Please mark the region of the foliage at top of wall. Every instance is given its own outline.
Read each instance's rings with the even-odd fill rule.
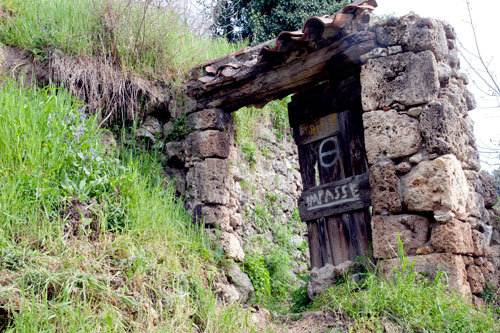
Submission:
[[[226,0],[214,0],[212,6],[212,14],[215,22],[211,28],[215,35],[224,36],[230,41],[238,41],[243,39],[247,39],[253,44],[257,44],[275,38],[281,31],[295,31],[301,29],[306,19],[313,16],[331,15],[354,1],[350,0],[254,0],[248,1]]]
[[[160,6],[154,1],[110,0],[96,1],[88,0],[0,0],[0,41],[7,45],[17,46],[30,52],[38,58],[45,58],[50,50],[58,50],[67,55],[89,57],[94,57],[130,72],[135,73],[151,78],[170,82],[183,77],[187,71],[197,64],[234,51],[243,46],[230,44],[223,40],[198,35],[188,23],[167,6]]]

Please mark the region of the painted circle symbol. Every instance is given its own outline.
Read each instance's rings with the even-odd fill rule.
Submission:
[[[332,166],[337,162],[338,158],[338,150],[337,143],[334,137],[330,137],[322,141],[319,147],[319,162],[322,167],[327,168],[331,167]],[[333,149],[328,150],[324,151],[325,148],[329,148],[327,146],[328,142],[333,144]]]

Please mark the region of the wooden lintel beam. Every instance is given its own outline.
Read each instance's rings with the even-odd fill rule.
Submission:
[[[333,76],[342,76],[344,70],[351,71],[360,63],[359,56],[376,47],[376,41],[375,34],[369,30],[350,35],[320,49],[293,59],[284,59],[284,63],[270,68],[257,67],[239,77],[218,84],[200,85],[190,86],[189,93],[197,100],[198,108],[221,108],[228,112],[235,111],[244,106],[263,104],[271,100],[281,98],[316,84]]]

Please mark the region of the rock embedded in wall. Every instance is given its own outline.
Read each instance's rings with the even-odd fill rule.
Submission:
[[[467,267],[467,271],[468,281],[470,285],[471,291],[474,294],[478,294],[483,291],[486,284],[486,280],[485,282],[484,276],[480,268],[474,265],[470,265]]]
[[[187,123],[188,127],[194,130],[206,130],[210,129],[224,131],[232,127],[233,119],[231,115],[219,109],[206,109],[198,112],[187,115]]]
[[[396,175],[396,169],[392,162],[380,162],[371,166],[370,171],[370,177],[371,199],[374,214],[380,214],[399,213],[402,209],[402,201],[400,197],[400,192],[399,179]]]
[[[481,172],[479,175],[481,190],[477,191],[483,196],[486,208],[490,208],[497,204],[499,199],[498,198],[497,186],[495,184],[492,177],[488,174]]]
[[[433,226],[431,234],[430,243],[435,250],[439,252],[458,254],[472,254],[474,250],[473,245],[472,233],[470,224],[454,219],[443,224],[438,224]]]
[[[489,244],[486,244],[484,234],[477,230],[472,230],[473,250],[473,255],[479,257],[484,256],[488,254],[486,250],[488,247],[489,249]]]
[[[239,301],[244,302],[253,297],[255,293],[255,290],[249,278],[241,269],[238,264],[232,264],[227,271],[227,274],[229,278],[233,283],[238,291],[240,296]]]
[[[469,147],[475,147],[475,140],[472,132],[470,131],[464,118],[451,104],[439,101],[427,105],[420,116],[420,127],[426,150],[431,154],[436,154],[441,155],[452,154],[465,164],[466,167],[477,170],[479,165],[479,155],[475,149],[470,150]]]
[[[441,22],[431,18],[419,18],[408,27],[403,34],[401,43],[406,45],[408,50],[416,52],[430,50],[438,61],[444,60],[448,54],[448,44],[445,31]]]
[[[240,241],[237,236],[232,233],[227,232],[223,232],[221,236],[221,244],[223,249],[227,254],[231,258],[238,261],[243,262],[245,255]]]
[[[208,158],[201,162],[196,163],[189,170],[186,178],[189,189],[188,196],[189,199],[202,201],[203,203],[225,205],[229,203],[229,168],[227,160],[212,158]]]
[[[466,202],[469,192],[466,178],[460,164],[454,155],[443,155],[431,161],[423,161],[416,165],[409,174],[407,184],[403,191],[404,204],[409,211],[424,212],[431,212],[440,210],[445,211],[451,211],[458,216],[464,216],[466,213]]]
[[[378,158],[389,158],[394,159],[411,155],[415,153],[419,150],[422,140],[419,129],[419,124],[417,120],[404,114],[401,114],[394,110],[387,111],[377,111],[367,112],[363,114],[363,121],[365,141],[365,148],[369,164],[374,164]]]
[[[450,287],[458,291],[465,297],[469,297],[471,292],[467,276],[466,266],[462,256],[448,253],[432,253],[432,254],[421,256],[411,256],[406,258],[408,262],[413,263],[413,271],[426,274],[431,280],[435,279],[438,273],[445,272],[447,277],[446,281]],[[395,269],[399,269],[401,265],[399,258],[382,261],[380,266],[383,274],[390,275]]]
[[[229,155],[230,143],[230,138],[228,134],[224,132],[216,130],[205,130],[207,131],[194,132],[189,134],[184,143],[184,149],[187,158],[205,158],[214,157],[226,159]]]
[[[221,231],[231,232],[233,230],[230,223],[231,219],[231,211],[227,207],[220,205],[214,205],[210,206],[206,205],[200,205],[199,210],[199,214],[198,218],[203,219],[206,226],[214,227],[218,226]]]
[[[474,191],[469,191],[469,195],[467,201],[466,209],[469,216],[481,219],[487,220],[487,211],[486,211],[484,199],[482,195]]]
[[[437,64],[433,54],[429,51],[425,51],[416,54],[411,52],[403,53],[369,60],[362,68],[360,77],[362,89],[361,93],[363,109],[367,111],[380,110],[395,103],[399,103],[406,106],[418,105],[431,102],[437,96],[439,88],[438,71]]]
[[[397,215],[381,216],[377,215],[373,216],[371,221],[372,229],[373,245],[374,257],[386,259],[398,257],[398,243],[400,238],[404,248],[406,256],[415,255],[418,249],[425,246],[428,239],[429,225],[428,219],[421,216],[404,214],[402,215]]]

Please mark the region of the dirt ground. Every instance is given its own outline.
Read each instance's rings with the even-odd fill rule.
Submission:
[[[9,47],[4,46],[0,45],[0,77],[5,77],[14,73],[17,75],[26,75],[26,77],[31,78],[33,71],[33,67],[31,59],[28,57],[27,53],[17,48]]]

